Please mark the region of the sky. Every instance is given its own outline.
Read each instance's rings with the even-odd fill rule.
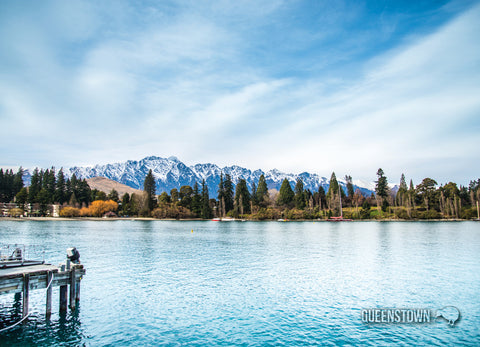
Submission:
[[[354,179],[373,181],[378,168],[382,168],[390,182],[397,183],[403,173],[417,185],[426,176],[445,184],[451,180],[463,185],[480,176],[480,1],[474,1],[140,1],[46,1],[2,0],[0,4],[0,167],[68,167],[138,160],[151,155],[163,157],[175,156],[188,165],[211,162],[221,166],[239,165],[247,168],[300,173],[306,171],[329,177],[334,170],[339,178],[349,173]]]

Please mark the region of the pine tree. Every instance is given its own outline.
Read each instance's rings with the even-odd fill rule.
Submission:
[[[205,182],[205,180],[202,181],[201,203],[201,217],[204,219],[208,219],[212,218],[212,210],[210,206],[210,201],[209,196],[208,187]]]
[[[406,202],[406,196],[408,189],[405,178],[405,175],[402,173],[400,180],[400,184],[395,199],[397,205],[400,206],[405,206]]]
[[[118,192],[114,189],[113,188],[107,196],[107,200],[111,200],[117,203],[119,202],[119,196]]]
[[[295,187],[294,196],[295,207],[298,209],[304,209],[305,207],[305,195],[303,182],[300,177],[299,179],[298,177]]]
[[[187,208],[192,211],[192,203],[193,191],[191,187],[187,185],[180,187],[179,197],[180,199],[179,205],[183,207]]]
[[[37,202],[37,196],[42,187],[41,186],[41,178],[40,173],[38,168],[35,168],[31,178],[31,182],[28,193],[29,193],[28,197],[28,201],[29,203],[33,203]]]
[[[156,189],[155,180],[153,176],[152,170],[150,169],[144,180],[144,191],[147,195],[147,206],[149,214],[154,208],[156,203]]]
[[[346,185],[348,196],[352,201],[354,194],[354,189],[352,181],[352,177],[350,175],[346,175],[345,177]]]
[[[12,194],[14,197],[17,193],[21,192],[20,191],[24,186],[23,178],[24,174],[24,171],[22,167],[20,167],[15,175],[14,179],[13,180],[13,189]]]
[[[225,210],[227,213],[232,210],[233,210],[234,204],[234,188],[232,180],[230,175],[226,173],[224,183],[224,197],[223,195],[225,202]]]
[[[66,184],[65,177],[63,172],[63,168],[61,168],[58,173],[57,175],[55,193],[55,198],[54,200],[60,204],[62,204],[67,201],[66,192]]]
[[[329,184],[329,188],[326,197],[328,201],[330,201],[334,200],[339,190],[339,185],[334,172],[332,172],[331,178]]]
[[[294,197],[295,195],[290,185],[289,181],[285,178],[282,182],[279,193],[277,201],[277,204],[281,206],[291,207],[293,204]]]
[[[258,186],[256,190],[256,199],[259,205],[263,207],[267,206],[266,205],[266,200],[268,197],[268,190],[265,178],[266,177],[262,174],[259,179]]]
[[[223,217],[225,213],[225,208],[224,203],[225,205],[225,201],[224,194],[225,196],[224,188],[223,173],[221,173],[220,180],[218,188],[218,194],[217,198],[219,202],[219,212],[218,210],[219,216]]]
[[[387,199],[389,190],[388,185],[387,179],[384,175],[383,169],[379,168],[377,172],[378,180],[377,178],[375,190],[377,198],[377,203],[378,205],[382,204],[382,209],[385,213],[387,206],[388,208],[388,201]]]
[[[198,216],[200,216],[202,211],[202,195],[200,195],[199,188],[197,183],[195,183],[193,189],[193,193],[191,207],[192,212],[196,214]]]
[[[320,185],[318,189],[318,201],[319,209],[322,210],[326,208],[326,196],[324,188]]]
[[[250,207],[250,202],[251,198],[245,179],[240,179],[237,184],[236,186],[235,197],[235,202],[239,210],[238,212],[241,214],[248,214],[251,212]]]

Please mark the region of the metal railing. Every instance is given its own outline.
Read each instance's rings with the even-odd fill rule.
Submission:
[[[12,244],[0,244],[0,267],[10,263],[14,263],[18,265],[22,265],[28,262],[45,263],[45,247],[38,245]]]

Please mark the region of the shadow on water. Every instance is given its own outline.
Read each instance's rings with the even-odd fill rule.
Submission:
[[[0,346],[60,346],[83,345],[87,343],[87,337],[84,333],[80,318],[80,306],[77,310],[53,314],[50,318],[46,318],[44,313],[32,312],[27,320],[7,330],[0,333]],[[0,307],[0,329],[11,326],[22,319],[21,299],[21,295],[15,295],[13,305],[9,307]]]

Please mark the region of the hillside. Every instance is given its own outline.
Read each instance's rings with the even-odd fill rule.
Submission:
[[[133,188],[121,183],[112,180],[104,177],[93,177],[86,179],[91,189],[96,189],[105,192],[107,195],[113,188],[117,191],[120,197],[126,193],[131,194],[133,193],[140,194],[143,192]]]

